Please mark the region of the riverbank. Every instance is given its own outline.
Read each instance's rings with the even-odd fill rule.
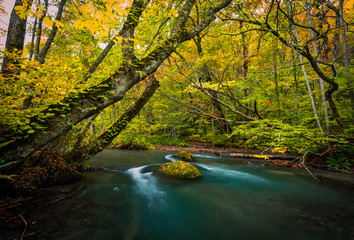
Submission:
[[[160,151],[173,151],[178,152],[184,150],[189,150],[193,153],[207,153],[214,154],[218,156],[227,156],[231,155],[235,153],[259,155],[264,154],[268,154],[270,153],[259,149],[229,148],[221,147],[212,147],[211,144],[205,143],[199,143],[191,142],[188,146],[184,147],[157,145],[155,146],[155,150]],[[317,180],[328,181],[334,181],[340,184],[352,185],[354,187],[354,171],[341,171],[336,169],[324,167],[320,167],[312,165],[307,165],[307,172],[310,176],[312,174]],[[280,169],[284,167],[303,168],[301,164],[296,164],[295,161],[281,160],[268,160],[260,158],[238,158],[234,161],[232,157],[225,162],[240,163],[245,163],[249,162],[257,164],[262,164],[271,165],[276,167]],[[294,157],[294,159],[299,158],[298,160],[302,159],[302,156],[291,153],[289,154],[280,154],[284,156],[289,155]]]

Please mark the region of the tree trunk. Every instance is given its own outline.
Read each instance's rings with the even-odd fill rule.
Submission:
[[[330,133],[330,127],[328,111],[327,105],[325,97],[325,91],[323,79],[320,77],[319,76],[319,81],[321,93],[321,103],[323,107],[325,117],[326,125],[326,130],[328,136]],[[305,0],[305,4],[307,11],[307,16],[308,22],[310,27],[312,27],[312,23],[311,12],[312,6],[309,5],[307,1],[308,0]],[[314,40],[312,43],[314,51],[314,53],[317,57],[319,54],[319,50]],[[310,34],[313,39],[315,38],[315,34],[313,30],[311,28],[310,30]],[[319,68],[320,68],[319,64],[317,64]]]
[[[30,60],[32,60],[33,55],[34,51],[34,45],[36,33],[37,23],[38,19],[36,15],[33,27],[32,35],[31,44],[29,59]],[[38,0],[38,4],[40,4],[40,0]]]
[[[105,111],[103,110],[102,109],[100,116],[101,114],[100,125],[100,135],[103,131],[103,129],[104,119]]]
[[[279,121],[281,118],[281,111],[280,98],[278,82],[277,61],[277,55],[278,53],[277,48],[277,44],[275,44],[275,48],[276,48],[273,53],[273,69],[274,77],[275,87],[276,99],[278,110],[278,115]]]
[[[78,154],[79,153],[82,141],[84,140],[85,134],[89,129],[91,129],[92,124],[94,120],[95,120],[98,115],[99,114],[96,114],[89,118],[89,119],[85,127],[81,132],[74,145],[73,148],[67,156],[68,161],[76,162],[74,161],[76,160],[75,158]]]
[[[35,50],[35,54],[34,59],[38,61],[38,57],[40,46],[41,36],[42,34],[43,20],[46,15],[48,7],[48,0],[44,0],[45,6],[45,12],[44,10],[38,22],[37,38],[36,41]]]
[[[58,28],[56,25],[56,23],[54,21],[50,34],[47,39],[42,49],[38,54],[38,59],[37,59],[42,65],[45,61],[45,58],[50,47],[56,35]],[[63,11],[65,5],[67,0],[61,0],[58,6],[58,11],[56,16],[55,21],[60,21],[62,17]]]
[[[138,59],[134,54],[134,49],[131,41],[122,40],[123,56],[125,60],[116,70],[116,72],[98,84],[87,89],[79,93],[71,93],[61,101],[51,105],[38,114],[28,119],[28,126],[33,127],[24,133],[12,129],[4,136],[1,142],[0,154],[1,158],[5,163],[15,161],[21,164],[25,162],[35,152],[60,136],[65,134],[71,130],[73,126],[95,114],[123,98],[127,91],[150,75],[154,73],[159,67],[176,49],[180,44],[191,39],[204,30],[216,17],[216,13],[229,5],[233,0],[225,0],[215,7],[211,7],[207,10],[202,22],[195,27],[187,30],[182,23],[187,21],[195,0],[189,0],[180,11],[172,29],[175,29],[169,37],[169,38],[162,42],[141,59]],[[133,39],[136,26],[143,11],[145,1],[135,0],[130,9],[127,19],[123,25],[121,33],[124,39]],[[7,171],[2,168],[1,171]]]
[[[299,103],[299,89],[297,75],[297,71],[295,59],[295,55],[293,49],[291,49],[293,64],[294,79],[295,83],[295,94],[296,94],[295,98],[297,114],[297,120],[298,120],[297,124],[300,125],[301,123],[301,119]]]
[[[242,59],[243,60],[242,67],[242,74],[245,82],[247,77],[249,66],[249,62],[248,57],[249,53],[248,46],[246,42],[246,36],[242,29],[243,25],[242,21],[240,24],[241,38],[243,46]],[[247,101],[246,106],[249,108],[247,109],[246,110],[246,115],[251,116],[251,111],[249,110],[251,107],[250,103],[248,102]],[[249,95],[249,88],[245,88],[247,89],[244,89],[244,96],[247,98]]]
[[[158,81],[153,77],[152,81],[138,100],[118,118],[116,122],[112,125],[104,132],[98,136],[95,140],[91,141],[88,145],[83,147],[76,151],[76,154],[73,155],[72,161],[78,162],[82,162],[88,159],[96,154],[101,151],[113,141],[128,124],[140,111],[157,90],[160,85]]]
[[[347,84],[349,97],[351,102],[352,114],[352,124],[354,124],[354,98],[353,81],[351,77],[350,68],[349,64],[351,57],[351,52],[350,47],[349,49],[347,45],[346,34],[346,28],[344,24],[343,12],[343,8],[344,0],[339,0],[339,5],[338,10],[339,14],[338,19],[339,17],[339,24],[341,29],[342,41],[343,54],[344,64],[346,70]]]
[[[17,14],[15,8],[17,6],[23,6],[22,0],[16,0],[14,7],[11,13],[8,31],[5,46],[5,48],[9,54],[13,54],[17,50],[19,55],[21,55],[24,47],[24,42],[26,31],[26,19],[21,19]],[[1,72],[5,78],[12,74],[18,75],[20,71],[16,69],[12,71],[9,65],[15,65],[19,62],[11,56],[5,56],[3,60]]]
[[[219,101],[217,101],[218,97],[218,92],[214,90],[206,90],[213,96],[211,99],[212,105],[216,111],[216,113],[218,116],[220,120],[218,120],[219,124],[219,125],[218,129],[222,132],[229,134],[233,131],[232,130],[230,123],[226,121],[225,121],[221,119],[225,119],[225,116]],[[202,66],[202,72],[199,74],[197,73],[199,77],[198,78],[199,83],[201,83],[203,78],[205,82],[212,82],[212,78],[207,65],[206,64]],[[203,53],[201,42],[201,38],[199,34],[198,34],[194,42],[196,43],[197,48],[199,57],[202,57]]]
[[[265,159],[262,157],[265,157],[269,159],[274,159],[287,160],[291,160],[300,159],[300,157],[299,156],[283,155],[277,155],[273,154],[265,155],[247,154],[243,153],[231,153],[229,154],[222,154],[223,157],[238,158],[252,158]]]
[[[306,84],[310,99],[312,108],[317,125],[317,126],[320,130],[322,133],[322,129],[320,121],[317,113],[315,101],[313,97],[311,87],[309,82],[302,55],[300,53],[299,57]],[[297,49],[299,49],[299,38],[296,26],[295,25],[291,26],[293,27],[294,37],[294,43]],[[286,1],[289,13],[290,16],[293,17],[291,8],[289,3],[287,2]],[[316,61],[316,66],[318,66],[317,62]]]

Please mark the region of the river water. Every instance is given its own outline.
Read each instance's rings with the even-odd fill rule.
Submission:
[[[150,172],[153,166],[176,160],[170,152],[148,151],[105,150],[89,161],[90,166],[103,166],[103,170],[84,173],[85,190],[71,202],[71,211],[65,212],[65,223],[51,235],[57,239],[179,239],[187,240],[228,239],[312,239],[354,239],[354,188],[327,182],[317,182],[303,171],[265,166],[245,162],[241,163],[207,155],[196,155],[197,159],[195,165],[203,175],[202,179],[194,181],[168,179]]]

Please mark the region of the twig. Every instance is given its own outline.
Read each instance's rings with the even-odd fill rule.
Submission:
[[[32,232],[21,237],[19,237],[13,240],[22,240],[23,238],[27,238],[35,235],[44,231],[45,230],[38,230],[40,231]]]
[[[25,223],[25,227],[23,232],[21,236],[21,238],[22,240],[24,236],[27,229],[27,222],[23,216],[21,215],[26,211],[22,212],[19,216],[23,221]]]
[[[66,198],[71,196],[76,193],[76,192],[77,191],[73,192],[64,196],[52,201],[52,202],[49,203],[52,204],[60,201]]]
[[[302,162],[299,163],[308,171],[308,172],[315,180],[319,181],[318,178],[315,177],[310,170],[306,167],[304,163],[305,163],[305,156],[308,152],[309,154],[310,152],[311,151],[308,151],[304,153]],[[316,153],[311,152],[311,153],[315,154],[316,156]]]

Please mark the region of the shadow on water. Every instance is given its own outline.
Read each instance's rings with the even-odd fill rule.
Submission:
[[[105,167],[102,171],[86,172],[83,191],[70,201],[72,212],[66,216],[66,222],[60,231],[52,232],[51,239],[247,239],[354,239],[354,208],[352,202],[354,195],[353,188],[339,188],[334,185],[318,182],[293,170],[275,170],[262,165],[246,164],[226,164],[221,158],[208,155],[196,155],[197,161],[194,165],[200,170],[204,177],[196,181],[168,179],[154,174],[148,166],[177,160],[167,152],[144,152],[113,150],[105,150],[90,160],[90,165]]]

